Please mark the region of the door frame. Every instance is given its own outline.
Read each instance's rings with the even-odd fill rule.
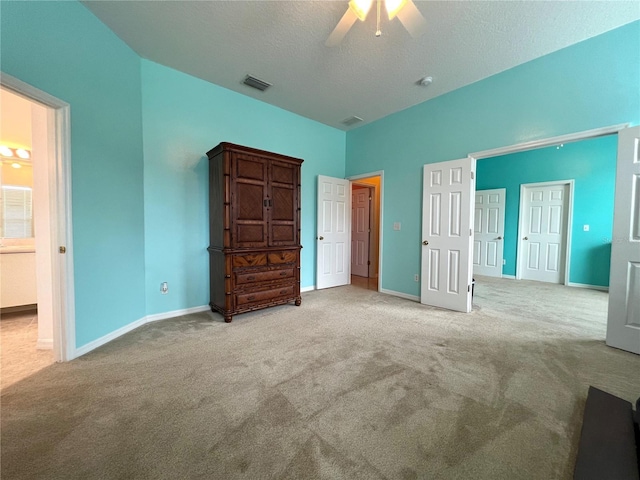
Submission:
[[[55,362],[68,361],[76,357],[75,338],[75,304],[73,268],[73,250],[71,188],[71,163],[70,108],[69,104],[4,72],[0,72],[0,85],[11,92],[47,107],[48,127],[48,168],[50,231],[50,257],[51,277],[47,283],[51,289],[50,293],[53,300],[53,348]],[[59,247],[65,247],[66,251],[65,255],[58,253]]]
[[[377,288],[378,292],[382,292],[383,264],[383,236],[384,214],[384,170],[379,170],[373,172],[349,176],[345,178],[351,182],[349,183],[358,183],[357,180],[373,177],[380,177],[380,185],[379,196],[380,200],[378,230],[379,239],[378,246],[378,265]],[[372,184],[367,186],[376,188]]]
[[[571,243],[573,220],[573,209],[575,180],[572,179],[568,180],[562,180],[521,184],[520,187],[519,213],[517,234],[518,238],[516,249],[516,280],[522,279],[522,263],[525,257],[522,255],[523,247],[523,243],[522,236],[526,226],[523,224],[524,214],[524,194],[527,188],[531,188],[558,185],[568,186],[568,197],[566,222],[565,227],[566,233],[563,246],[565,259],[562,285],[569,285],[571,258]]]

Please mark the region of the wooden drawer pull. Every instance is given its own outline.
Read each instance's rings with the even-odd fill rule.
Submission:
[[[255,276],[249,276],[248,275],[247,280],[251,281],[255,280]]]
[[[288,290],[284,289],[286,290],[281,290],[280,293],[282,295],[284,295],[288,293]]]
[[[249,301],[251,301],[255,300],[255,296],[251,296],[247,297],[248,302]]]
[[[287,271],[283,271],[278,275],[283,276],[287,276],[288,274],[288,272]]]

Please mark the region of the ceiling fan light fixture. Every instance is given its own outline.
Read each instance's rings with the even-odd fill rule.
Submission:
[[[373,0],[350,0],[349,4],[349,8],[355,13],[359,20],[364,21],[368,13],[372,6]]]
[[[393,20],[400,11],[406,4],[408,0],[385,0],[385,7],[387,11],[389,20]]]

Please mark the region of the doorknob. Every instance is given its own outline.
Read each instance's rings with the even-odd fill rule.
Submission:
[[[528,240],[528,237],[524,236],[526,237],[523,237],[523,240]]]
[[[498,236],[497,239],[497,240],[501,240],[504,238],[502,236]]]
[[[430,243],[426,240],[422,242],[423,245],[427,245]]]
[[[320,240],[324,240],[324,238],[325,237],[321,236],[317,238]]]

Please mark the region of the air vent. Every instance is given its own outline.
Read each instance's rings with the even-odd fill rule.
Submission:
[[[341,123],[347,126],[350,126],[363,121],[363,119],[357,116],[352,116],[342,121]]]
[[[271,84],[250,75],[247,75],[244,80],[243,82],[244,84],[261,91],[264,91],[271,86]]]

